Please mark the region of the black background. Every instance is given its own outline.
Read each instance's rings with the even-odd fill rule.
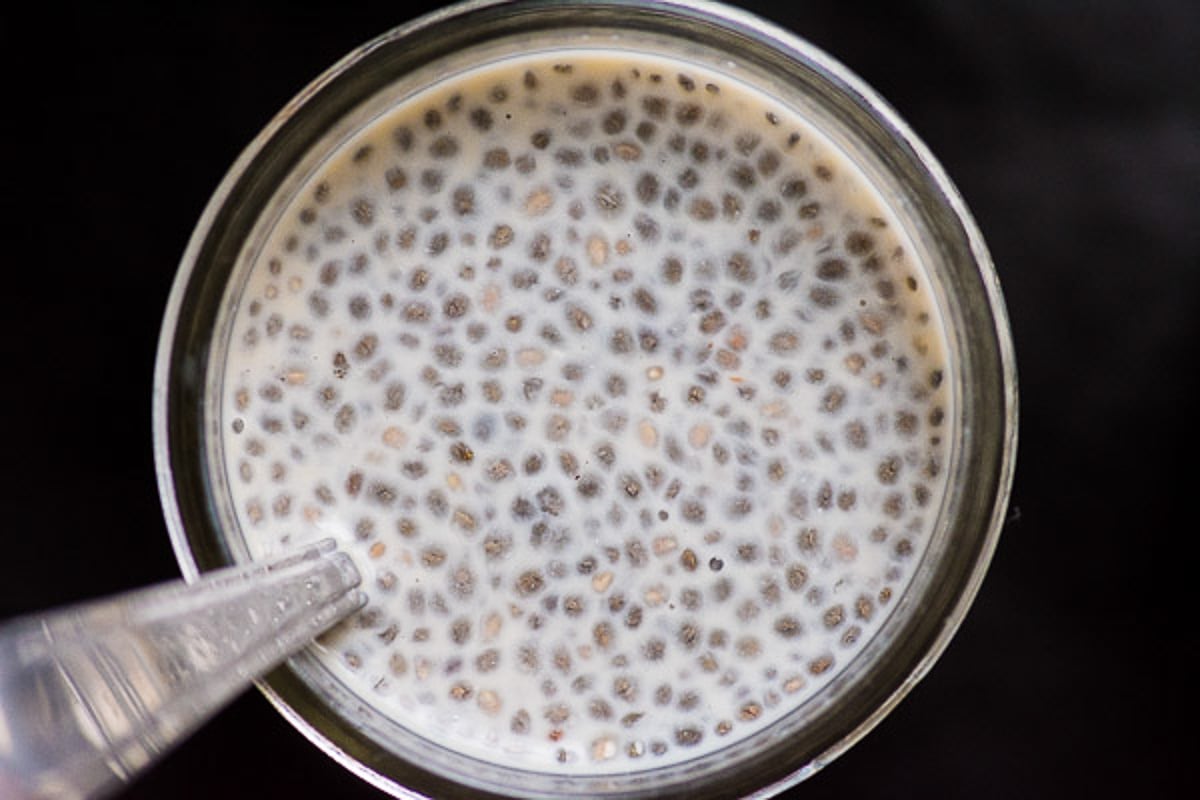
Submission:
[[[1197,372],[1200,362],[1200,5],[1189,0],[1126,2],[847,2],[812,0],[751,6],[833,54],[887,97],[939,157],[969,203],[990,245],[1009,305],[1021,379],[1021,443],[1010,517],[984,588],[956,639],[930,674],[878,729],[789,797],[1155,797],[1197,786],[1182,761],[1197,746],[1189,653],[1196,637],[1185,615],[1195,596]],[[175,268],[205,202],[239,152],[297,90],[353,48],[432,4],[329,2],[78,8],[56,4],[0,11],[0,138],[0,333],[3,548],[0,552],[0,619],[178,576],[157,502],[150,429],[152,367],[160,320]],[[383,797],[305,742],[258,694],[250,691],[123,794],[121,798]]]

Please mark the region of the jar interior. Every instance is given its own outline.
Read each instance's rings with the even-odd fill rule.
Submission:
[[[795,783],[821,767],[878,723],[940,654],[978,588],[996,539],[1011,477],[1015,423],[1015,380],[1004,312],[986,251],[967,211],[934,160],[891,113],[840,66],[799,42],[735,12],[616,4],[567,4],[560,6],[476,6],[432,16],[368,44],[319,80],[269,127],[240,159],[203,217],[185,260],[164,328],[159,367],[156,439],[164,504],[178,557],[188,575],[248,560],[250,552],[231,502],[221,435],[221,373],[246,277],[285,206],[339,144],[408,96],[471,67],[518,54],[598,47],[661,55],[729,74],[769,92],[824,132],[895,208],[919,263],[927,267],[948,338],[954,417],[950,422],[949,483],[971,491],[948,491],[921,562],[883,627],[824,690],[773,724],[725,749],[669,767],[621,774],[561,776],[517,770],[466,757],[414,735],[352,691],[313,653],[302,653],[267,677],[263,691],[305,735],[361,777],[396,795],[414,791],[426,796],[683,796],[700,781],[715,781],[712,796],[738,797]]]

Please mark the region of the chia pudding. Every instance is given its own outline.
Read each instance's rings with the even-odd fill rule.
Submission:
[[[272,226],[236,296],[221,384],[221,433],[226,482],[253,556],[333,536],[360,566],[370,605],[319,641],[320,657],[360,698],[422,737],[478,759],[546,773],[618,773],[675,764],[742,740],[818,695],[882,626],[924,552],[944,498],[953,414],[945,334],[929,279],[895,216],[861,172],[797,112],[728,73],[655,56],[583,48],[510,58],[444,79],[398,103],[346,138],[296,192]]]

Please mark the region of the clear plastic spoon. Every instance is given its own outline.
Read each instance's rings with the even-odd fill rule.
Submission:
[[[6,800],[98,798],[113,793],[267,671],[365,603],[365,596],[356,589],[361,579],[349,557],[328,540],[273,560],[209,573],[193,584],[177,581],[0,625],[0,797]]]

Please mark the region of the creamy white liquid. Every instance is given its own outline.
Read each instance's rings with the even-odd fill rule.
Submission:
[[[354,554],[365,576],[369,608],[323,640],[322,656],[363,699],[423,736],[469,755],[511,766],[554,772],[625,771],[666,765],[721,748],[762,728],[820,691],[876,632],[922,554],[945,490],[945,420],[951,418],[943,331],[924,275],[892,215],[852,166],[794,113],[729,77],[657,58],[576,51],[513,59],[446,81],[394,108],[342,146],[298,194],[268,239],[239,300],[224,378],[222,427],[229,488],[254,555],[332,535]]]

